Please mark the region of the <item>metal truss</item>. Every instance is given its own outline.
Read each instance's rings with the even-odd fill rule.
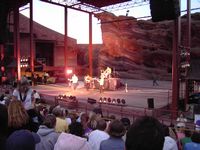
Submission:
[[[110,12],[119,10],[128,9],[135,7],[144,6],[142,5],[147,5],[149,4],[149,0],[128,0],[130,1],[115,4],[103,7],[97,7],[93,5],[91,5],[87,3],[83,3],[79,0],[41,0],[41,1],[50,3],[58,5],[63,6],[82,11],[90,13],[98,13],[106,11],[106,12]]]

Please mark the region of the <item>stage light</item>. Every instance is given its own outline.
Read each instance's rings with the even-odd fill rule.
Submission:
[[[110,104],[111,102],[111,98],[108,98],[107,102],[108,101]]]
[[[102,97],[100,97],[99,101],[101,104],[103,100]]]
[[[71,69],[67,69],[66,72],[67,76],[68,75],[73,73],[73,70]]]
[[[121,102],[121,101],[118,97],[117,102],[119,105]]]
[[[107,98],[105,97],[104,96],[103,102],[106,103],[107,102]]]
[[[126,104],[126,103],[125,99],[122,99],[121,102],[122,104]]]
[[[116,99],[112,99],[112,103],[115,104],[116,103]]]

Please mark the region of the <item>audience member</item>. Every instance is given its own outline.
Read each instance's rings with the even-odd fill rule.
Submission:
[[[169,136],[169,128],[168,127],[164,125],[163,128],[164,128],[165,138],[163,148],[163,150],[178,150],[178,147],[176,142],[173,138]]]
[[[127,133],[126,140],[126,150],[161,150],[163,149],[164,139],[164,133],[162,125],[158,120],[152,117],[147,116],[143,116],[145,117],[138,118],[131,126]]]
[[[8,114],[7,109],[5,105],[0,104],[0,121],[1,119],[0,128],[0,150],[5,150],[5,145],[8,133],[7,134],[8,130]]]
[[[14,132],[8,137],[6,144],[6,150],[35,150],[35,145],[40,142],[40,138],[36,133],[28,131],[29,130],[18,130]]]
[[[125,148],[125,143],[122,138],[122,137],[125,133],[125,129],[124,126],[121,121],[117,120],[113,120],[109,125],[108,132],[110,136],[107,140],[103,140],[100,145],[100,150],[124,150]]]
[[[65,119],[68,125],[70,125],[72,122],[71,118],[69,117],[69,113],[67,109],[65,109]]]
[[[70,124],[69,127],[69,133],[73,134],[80,137],[84,137],[84,132],[83,125],[79,122],[74,122]]]
[[[22,129],[26,129],[31,130],[30,126],[31,126],[30,120],[28,114],[23,105],[21,101],[16,100],[12,100],[14,101],[11,101],[8,107],[8,120],[9,134],[10,134],[15,131],[18,130]]]
[[[131,124],[129,118],[121,118],[121,120],[120,120],[123,124],[124,126],[126,131],[124,136],[122,137],[125,142],[126,140],[126,134],[128,130],[129,129]]]
[[[36,90],[33,90],[33,95],[36,103],[37,103],[41,102],[41,98],[39,94]]]
[[[56,132],[60,133],[63,132],[68,132],[68,125],[66,121],[65,122],[64,113],[65,110],[59,106],[57,106],[53,109],[52,113],[56,116],[56,124],[55,128]]]
[[[185,144],[191,142],[192,142],[191,137],[192,134],[190,130],[188,129],[190,128],[186,128],[184,131],[185,135],[185,137],[181,139],[180,140],[182,146],[183,148]]]
[[[103,119],[101,119],[97,121],[97,129],[91,132],[88,139],[89,141],[90,147],[91,145],[92,150],[99,150],[100,148],[100,143],[104,140],[108,139],[109,137],[108,133],[105,132],[105,131],[107,124],[105,120]]]
[[[90,147],[90,146],[86,139],[84,138],[79,137],[71,134],[65,133],[63,131],[59,137],[55,145],[54,150],[93,150]]]
[[[36,146],[36,150],[53,150],[54,148],[54,146],[59,136],[59,135],[56,131],[55,133],[55,128],[54,130],[56,123],[56,117],[52,114],[50,114],[46,116],[44,120],[42,126],[41,124],[37,133],[40,137],[41,141]]]
[[[193,133],[191,138],[192,142],[186,143],[183,150],[200,150],[200,133],[199,132],[195,132]]]

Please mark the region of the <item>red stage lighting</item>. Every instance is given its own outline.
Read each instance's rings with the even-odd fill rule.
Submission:
[[[71,69],[66,69],[66,74],[68,75],[73,73],[73,70]]]

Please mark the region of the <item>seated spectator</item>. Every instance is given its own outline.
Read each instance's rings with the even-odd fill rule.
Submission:
[[[163,128],[164,128],[165,138],[164,143],[163,150],[178,150],[178,147],[176,142],[173,138],[169,136],[169,128],[168,127],[164,125]]]
[[[90,146],[86,139],[84,138],[79,137],[71,134],[65,133],[63,131],[59,137],[55,145],[54,150],[93,150],[90,147]]]
[[[126,150],[161,150],[163,149],[164,139],[164,133],[162,125],[158,120],[152,117],[147,116],[143,116],[145,117],[138,118],[133,124],[130,128],[127,133],[126,140]]]
[[[187,127],[184,131],[185,135],[185,137],[181,139],[180,140],[182,146],[183,148],[185,144],[191,142],[192,142],[191,137],[192,133],[191,132]]]
[[[81,114],[80,119],[80,121],[83,127],[84,131],[84,137],[88,138],[88,136],[91,132],[93,130],[89,127],[88,123],[89,125],[89,117],[86,113],[82,113],[84,114]]]
[[[59,106],[57,106],[53,109],[52,113],[56,116],[56,124],[55,128],[56,132],[60,133],[63,132],[68,132],[68,126],[67,121],[66,123],[64,116],[65,118],[64,113],[65,110]]]
[[[42,126],[41,124],[37,133],[40,136],[41,142],[36,145],[36,150],[53,150],[54,148],[54,146],[59,136],[59,135],[56,131],[55,133],[55,128],[54,130],[56,123],[56,117],[52,114],[50,114],[46,116],[44,120]]]
[[[107,124],[105,120],[103,119],[101,119],[97,121],[97,129],[91,132],[88,139],[90,145],[92,149],[93,150],[99,150],[100,148],[100,143],[104,140],[108,139],[109,137],[108,133],[106,132],[105,131]]]
[[[12,100],[14,101],[11,101],[8,107],[8,123],[9,131],[8,131],[10,135],[13,132],[17,130],[26,129],[30,130],[31,128],[31,124],[29,116],[23,105],[21,101],[16,100]]]
[[[36,133],[28,131],[29,130],[18,130],[14,132],[8,137],[6,144],[6,150],[35,150],[35,145],[40,142],[40,138]]]
[[[122,138],[122,137],[125,133],[125,129],[124,126],[121,121],[117,120],[113,120],[109,125],[108,132],[110,136],[107,140],[103,140],[100,145],[100,150],[124,150],[125,148],[125,143]]]
[[[0,150],[5,150],[5,145],[7,137],[8,127],[8,114],[7,109],[5,105],[0,104],[0,121],[1,119],[0,128]]]
[[[65,109],[65,119],[68,125],[70,125],[72,122],[71,118],[69,117],[69,113],[67,109]]]
[[[192,142],[186,143],[183,150],[200,150],[200,133],[196,132],[193,133],[191,138]]]

